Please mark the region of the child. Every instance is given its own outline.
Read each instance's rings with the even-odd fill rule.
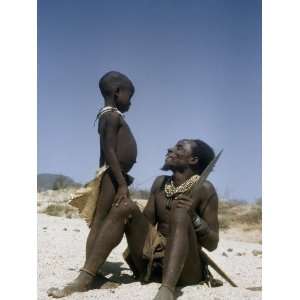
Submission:
[[[122,114],[130,109],[131,99],[134,93],[134,86],[127,76],[115,71],[111,71],[103,76],[99,82],[99,86],[101,93],[104,98],[105,105],[102,110],[98,113],[97,118],[99,121],[98,128],[98,132],[100,136],[100,168],[97,173],[96,177],[83,188],[78,191],[70,202],[70,204],[78,208],[80,213],[86,220],[91,229],[86,244],[86,261],[90,258],[93,250],[103,246],[97,240],[100,229],[113,204],[118,206],[121,201],[125,201],[129,195],[128,187],[134,179],[127,174],[129,172],[136,161],[137,153],[137,145],[129,127]],[[90,276],[89,271],[83,268],[77,278],[63,290],[52,288],[48,290],[48,295],[55,297],[63,297],[75,291],[81,291],[85,289],[84,283],[86,278]]]
[[[105,105],[97,115],[98,122],[98,132],[100,136],[100,168],[97,173],[96,178],[90,182],[82,189],[77,192],[71,201],[70,204],[78,208],[81,215],[87,222],[91,229],[87,242],[87,256],[102,223],[113,204],[117,205],[128,196],[128,185],[132,184],[133,178],[127,174],[130,170],[136,161],[137,153],[137,145],[129,127],[124,118],[123,113],[129,110],[131,103],[131,99],[135,90],[133,85],[128,77],[118,72],[112,71],[105,74],[99,81],[99,87],[104,100]]]

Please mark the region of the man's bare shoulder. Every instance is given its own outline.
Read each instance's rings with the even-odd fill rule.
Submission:
[[[207,191],[206,192],[206,193],[211,194],[216,193],[216,191],[214,186],[210,181],[206,180],[205,180],[202,186],[203,190]]]
[[[170,177],[165,175],[161,175],[157,177],[156,177],[153,183],[151,190],[152,193],[156,192],[163,189],[164,186],[166,181],[166,180]]]
[[[212,197],[213,195],[217,195],[214,185],[210,182],[210,181],[206,180],[200,186],[196,186],[196,190],[195,191],[202,199],[206,199]]]

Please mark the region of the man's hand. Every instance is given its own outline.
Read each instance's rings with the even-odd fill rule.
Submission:
[[[115,201],[114,202],[116,207],[118,207],[122,200],[123,201],[124,199],[128,199],[129,193],[128,187],[125,183],[125,185],[120,185],[118,188],[117,193],[115,197]]]
[[[209,230],[209,228],[206,222],[201,218],[197,215],[192,206],[194,200],[189,197],[184,195],[181,195],[176,198],[175,198],[177,202],[176,207],[185,208],[190,216],[192,220],[193,226],[196,232],[198,232],[198,235],[203,236],[201,237],[206,236]]]
[[[193,204],[193,199],[185,195],[180,195],[176,197],[175,196],[176,203],[176,207],[181,208],[185,208],[192,219],[192,221],[195,216],[195,212],[192,206]]]

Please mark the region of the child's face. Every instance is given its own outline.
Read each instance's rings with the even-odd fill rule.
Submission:
[[[122,112],[125,112],[129,110],[131,103],[131,101],[130,101],[133,95],[133,91],[129,89],[124,88],[120,88],[117,93],[116,104],[117,108]]]

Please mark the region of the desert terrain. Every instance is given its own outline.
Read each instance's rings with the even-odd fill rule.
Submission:
[[[215,277],[223,281],[223,287],[211,288],[205,285],[190,286],[177,289],[177,297],[181,300],[196,299],[221,300],[261,299],[261,267],[262,263],[261,230],[261,204],[248,204],[235,201],[221,201],[219,207],[219,216],[221,229],[219,246],[216,250],[208,254],[230,277],[238,286],[237,288],[232,287],[210,268]],[[38,211],[38,300],[52,299],[47,296],[47,289],[53,286],[60,287],[76,277],[84,262],[85,246],[88,230],[86,223],[78,217],[76,210],[67,204],[73,189],[61,189],[54,191],[50,190],[38,193],[37,207]],[[153,299],[159,286],[158,282],[143,285],[133,280],[131,272],[122,257],[122,253],[126,247],[126,239],[124,238],[117,248],[110,255],[106,263],[101,270],[104,275],[112,280],[121,284],[116,288],[95,289],[84,293],[76,293],[64,299],[70,300],[89,299],[129,299],[142,300]],[[145,204],[145,200],[139,200],[140,203]]]

